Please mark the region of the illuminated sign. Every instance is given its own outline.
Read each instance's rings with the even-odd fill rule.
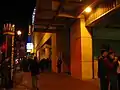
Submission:
[[[27,43],[27,50],[29,50],[33,49],[33,43]]]
[[[27,52],[31,52],[31,50],[27,50]]]

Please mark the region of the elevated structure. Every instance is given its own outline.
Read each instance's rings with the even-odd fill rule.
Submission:
[[[67,0],[64,1],[60,0],[51,0],[53,1],[45,0],[37,0],[36,10],[34,32],[34,42],[35,48],[36,50],[36,54],[40,54],[38,53],[37,52],[41,52],[40,50],[49,39],[51,40],[51,47],[52,53],[51,57],[52,61],[52,69],[55,73],[57,71],[56,64],[57,59],[56,57],[60,51],[63,55],[62,60],[63,58],[62,72],[70,72],[73,77],[81,79],[88,79],[95,78],[97,74],[97,68],[94,59],[94,40],[94,35],[98,35],[99,34],[95,33],[95,29],[97,29],[101,27],[109,26],[115,27],[119,27],[118,22],[119,24],[118,17],[120,15],[116,14],[119,10],[120,1],[118,0],[111,0],[107,1],[101,0]],[[89,13],[85,13],[85,8],[89,6],[93,10]],[[114,26],[112,22],[113,21],[114,21],[117,20]],[[110,17],[111,17],[114,16],[114,19],[111,20]],[[104,19],[106,18],[107,20]]]

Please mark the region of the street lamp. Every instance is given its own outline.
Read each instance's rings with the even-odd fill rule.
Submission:
[[[20,36],[22,33],[19,29],[17,32],[17,36],[18,34]]]

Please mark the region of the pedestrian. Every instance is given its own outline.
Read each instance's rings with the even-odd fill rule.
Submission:
[[[41,72],[44,72],[45,70],[45,58],[44,58],[40,60],[39,65]]]
[[[48,66],[49,68],[48,67],[49,70],[47,71],[51,72],[51,59],[49,58],[48,62]]]
[[[116,58],[115,60],[115,53],[114,52],[110,52],[108,56],[108,57],[109,58],[104,60],[105,64],[105,66],[106,66],[108,70],[108,74],[107,74],[109,79],[110,85],[110,90],[118,90],[117,83],[117,72],[118,62]]]
[[[3,61],[1,65],[2,71],[3,78],[2,76],[3,80],[3,87],[7,90],[8,90],[13,87],[10,85],[12,85],[11,78],[11,71],[10,58],[8,57],[6,57],[4,61]]]
[[[21,62],[21,67],[24,73],[25,72],[29,72],[29,64],[30,64],[27,58],[25,56]]]
[[[101,53],[101,54],[98,58],[98,76],[100,80],[100,90],[108,90],[109,83],[107,75],[107,69],[105,65],[104,60],[105,59],[108,57],[108,52],[106,50],[102,50]]]
[[[61,53],[59,53],[57,64],[57,69],[58,73],[61,73],[61,71],[62,59]]]
[[[120,90],[120,55],[118,58],[118,65],[117,69],[118,79],[118,90]]]
[[[39,78],[39,64],[37,58],[38,57],[34,57],[34,60],[31,59],[30,62],[30,68],[32,79],[32,84],[33,90],[39,90],[37,86],[37,81]]]

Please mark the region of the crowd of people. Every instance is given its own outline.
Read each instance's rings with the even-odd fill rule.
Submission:
[[[38,60],[37,57],[33,57],[35,58],[33,59],[30,57],[26,58],[23,58],[22,62],[21,63],[21,67],[23,72],[31,72],[32,82],[33,90],[38,90],[37,85],[37,81],[39,77],[39,73],[41,72],[48,71],[48,72],[51,70],[49,70],[51,62],[51,60],[47,59]]]
[[[51,61],[48,57],[47,59],[43,58],[44,59],[41,59],[39,63],[41,73],[42,72],[49,71],[50,73],[51,69]]]
[[[17,65],[21,67],[20,68],[18,71],[27,72],[25,73],[29,72],[27,73],[31,72],[32,82],[33,90],[38,90],[37,86],[37,82],[38,78],[40,72],[51,72],[51,59],[46,58],[46,59],[44,58],[40,60],[37,59],[37,57],[32,58],[34,57],[32,56],[26,56],[28,57],[24,57],[19,61],[20,62],[16,64],[18,65],[15,64],[13,68],[14,68],[14,72],[17,72],[17,68],[16,70]],[[11,77],[11,59],[8,57],[7,57],[3,60],[4,61],[0,63],[0,75],[2,78],[0,85],[1,85],[0,87],[4,88],[5,90],[9,90],[9,89],[13,88],[13,81]],[[58,69],[58,73],[62,72],[61,71],[61,67],[62,61],[59,57],[58,60],[56,64],[56,66]]]
[[[48,59],[42,58],[44,59],[39,60],[36,58],[38,62],[39,66],[40,73],[41,72],[42,72],[49,71],[47,72],[51,71],[51,60],[47,58]],[[27,72],[25,71],[29,71],[28,68],[29,70],[29,65],[31,61],[30,58],[26,59],[28,58],[23,58],[22,63],[21,61],[21,66],[23,69],[23,71]]]
[[[115,54],[116,53],[110,50],[103,50],[102,49],[101,54],[98,58],[98,76],[100,80],[100,89],[103,90],[120,90],[120,57]]]

